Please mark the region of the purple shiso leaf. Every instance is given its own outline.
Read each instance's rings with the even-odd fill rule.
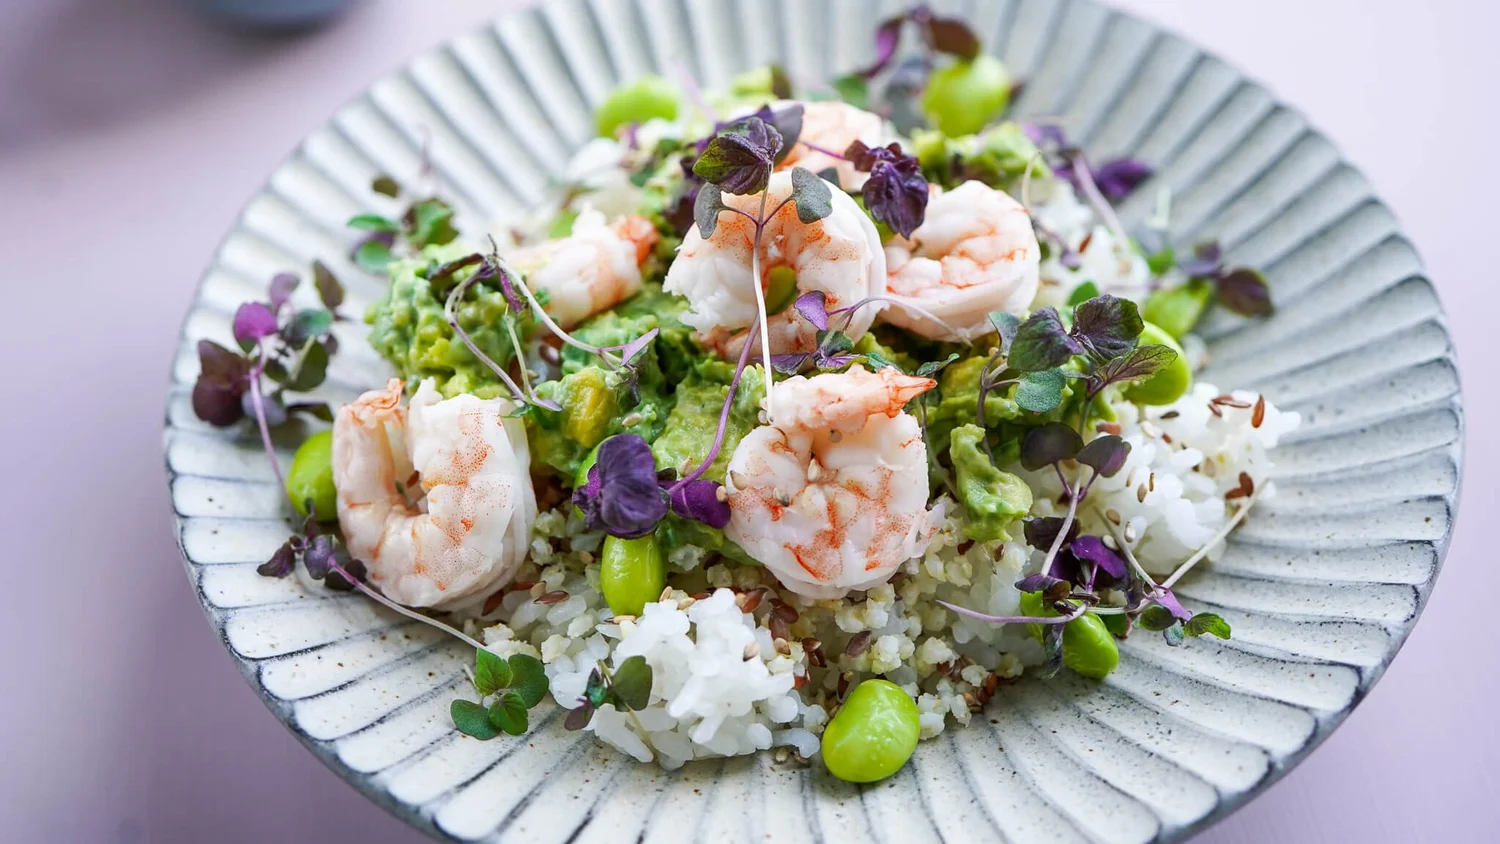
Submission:
[[[1104,477],[1111,477],[1120,471],[1131,450],[1130,444],[1117,435],[1104,435],[1092,440],[1081,449],[1077,457],[1078,461],[1095,469],[1098,474]]]
[[[783,140],[778,130],[757,117],[753,116],[726,128],[711,140],[693,166],[693,172],[706,181],[720,186],[724,191],[738,195],[756,194],[767,186],[776,156],[782,148]]]
[[[720,484],[704,479],[696,479],[669,487],[670,508],[680,516],[702,523],[717,529],[722,529],[729,523],[731,512],[728,503],[719,499]]]
[[[924,222],[930,187],[920,172],[903,164],[880,162],[874,166],[862,190],[862,194],[867,208],[874,219],[885,224],[893,231],[907,238]]]
[[[1139,185],[1148,179],[1154,173],[1150,166],[1136,159],[1123,158],[1110,161],[1094,169],[1093,176],[1096,184],[1103,195],[1112,202],[1117,202],[1125,198]]]
[[[1060,578],[1053,577],[1045,573],[1037,573],[1016,582],[1014,586],[1018,591],[1027,593],[1038,592],[1045,592],[1060,584],[1064,584],[1068,582]]]
[[[893,59],[900,44],[902,30],[906,21],[906,17],[894,17],[881,23],[877,29],[875,37],[876,57],[875,61],[871,66],[860,72],[860,75],[867,79],[873,78],[886,68]]]
[[[1170,589],[1162,589],[1152,597],[1153,601],[1169,611],[1174,617],[1184,620],[1191,619],[1191,614],[1181,604]]]
[[[1026,122],[1022,124],[1023,131],[1034,144],[1041,146],[1049,143],[1061,148],[1067,146],[1066,138],[1060,126],[1053,124],[1038,124]]]
[[[258,302],[242,303],[235,313],[233,321],[233,333],[236,340],[243,346],[254,345],[258,340],[276,333],[278,329],[276,314],[267,305]]]
[[[269,296],[271,309],[277,313],[285,305],[299,284],[299,278],[293,273],[284,272],[274,275],[269,286]]]
[[[296,557],[291,541],[287,541],[280,546],[268,561],[257,567],[257,572],[260,576],[280,578],[285,577],[293,571]]]
[[[1125,561],[1117,554],[1106,546],[1100,537],[1089,535],[1083,535],[1074,540],[1070,547],[1072,553],[1079,558],[1093,563],[1098,569],[1107,573],[1115,578],[1123,578],[1128,570]]]
[[[644,438],[633,434],[622,434],[608,439],[601,445],[595,466],[590,470],[588,482],[574,493],[574,501],[584,513],[586,527],[591,530],[601,529],[619,538],[637,538],[650,532],[666,514],[668,505],[657,480],[654,456]]]
[[[513,281],[506,272],[497,268],[496,273],[499,286],[512,312],[516,314],[526,313],[527,303],[517,294]]]
[[[813,291],[799,296],[794,303],[795,310],[820,330],[828,330],[828,316],[826,308],[826,294],[822,291]]]
[[[304,564],[309,575],[315,579],[322,580],[327,577],[332,568],[330,564],[334,560],[335,548],[332,538],[325,534],[320,534],[312,539],[304,554]]]
[[[808,353],[772,354],[771,362],[774,370],[783,374],[794,375],[799,371],[811,355]]]
[[[1255,270],[1242,268],[1233,270],[1220,277],[1216,284],[1216,291],[1219,301],[1233,312],[1243,316],[1265,316],[1272,313],[1273,307],[1267,282],[1263,275]]]
[[[1031,547],[1043,550],[1050,548],[1063,524],[1064,519],[1057,517],[1042,517],[1029,520],[1023,523],[1023,529],[1025,540]],[[1080,527],[1076,520],[1069,525],[1069,532],[1064,541],[1064,546],[1078,535]]]

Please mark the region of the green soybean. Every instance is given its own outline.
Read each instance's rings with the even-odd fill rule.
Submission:
[[[597,462],[599,449],[602,444],[601,442],[593,447],[581,462],[574,480],[574,487],[579,488],[587,485],[589,472]]]
[[[983,55],[971,61],[959,61],[931,73],[922,98],[922,108],[930,123],[950,138],[978,133],[994,118],[999,116],[1008,105],[1012,83],[1012,77],[1003,63],[993,56]]]
[[[602,137],[613,137],[619,128],[626,125],[644,123],[654,118],[673,120],[677,117],[680,105],[680,99],[677,89],[666,80],[658,76],[648,75],[615,90],[600,106],[595,115],[598,132]]]
[[[1176,401],[1190,389],[1193,379],[1191,367],[1182,348],[1172,336],[1152,322],[1146,322],[1139,339],[1139,345],[1163,345],[1172,349],[1177,355],[1173,362],[1144,381],[1132,385],[1124,391],[1126,400],[1147,405],[1165,405]]]
[[[295,453],[285,480],[287,494],[298,514],[305,518],[308,514],[308,502],[310,502],[320,521],[334,521],[337,517],[336,508],[337,504],[332,465],[332,430],[325,430],[310,437],[300,445]]]
[[[654,534],[632,539],[624,539],[613,536],[606,537],[602,550],[600,569],[600,588],[611,611],[616,615],[640,616],[647,604],[656,601],[665,587],[665,564],[663,555]]]
[[[1212,296],[1212,290],[1207,280],[1197,279],[1170,289],[1157,290],[1149,295],[1142,310],[1143,318],[1159,327],[1172,336],[1179,339],[1191,331],[1198,321]]]
[[[830,773],[842,780],[858,783],[874,782],[896,773],[913,754],[920,735],[919,712],[913,699],[898,686],[886,680],[870,679],[855,687],[824,730],[821,750],[824,763]]]
[[[1114,638],[1100,617],[1091,613],[1086,614],[1067,623],[1063,633],[1062,651],[1064,664],[1078,674],[1095,679],[1102,679],[1115,669],[1119,661],[1118,647]]]

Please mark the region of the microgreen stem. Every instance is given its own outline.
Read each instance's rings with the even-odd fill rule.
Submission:
[[[760,204],[754,239],[752,243],[752,275],[754,292],[757,302],[764,370],[766,374],[766,410],[768,423],[774,423],[773,376],[767,307],[760,269],[760,251],[769,191],[762,190],[760,200]],[[747,345],[751,338],[747,336]]]
[[[1210,550],[1218,543],[1226,538],[1247,515],[1255,500],[1255,496],[1251,494],[1218,532],[1194,554],[1185,561],[1165,580],[1160,585],[1160,589],[1169,589],[1199,562],[1207,556]]]
[[[472,276],[464,282],[455,286],[448,296],[444,306],[444,316],[449,326],[461,340],[470,353],[487,366],[506,386],[515,400],[529,403],[532,399],[528,391],[524,391],[497,363],[481,350],[459,323],[456,311],[457,303],[474,281]],[[524,370],[524,360],[521,366]]]
[[[259,358],[249,377],[249,390],[257,424],[263,447],[274,472],[279,488],[295,509],[295,502],[292,502],[271,438],[264,408],[264,400],[260,385],[260,379],[266,364],[266,350],[263,342],[257,341],[259,352]]]
[[[1068,615],[1050,616],[996,616],[970,609],[939,599],[937,603],[962,616],[995,624],[1018,623],[1048,625],[1064,624],[1080,617],[1091,609],[1087,604],[1079,603]]]
[[[1119,246],[1128,247],[1130,239],[1113,208],[1100,191],[1094,180],[1089,164],[1082,152],[1075,152],[1073,172],[1077,175],[1080,186],[1100,217],[1111,230]]]
[[[798,142],[813,151],[840,160],[848,160],[844,154],[810,142],[798,139]]]
[[[877,295],[864,298],[853,305],[830,312],[831,315],[848,313],[845,324],[845,331],[852,320],[854,311],[868,304],[875,302],[881,302],[890,304],[907,311],[919,317],[932,321],[945,331],[958,337],[963,338],[958,330],[934,314],[918,306],[895,297],[883,295]]]
[[[540,402],[531,384],[522,344],[518,336],[512,319],[501,318],[515,353],[522,386],[529,401],[539,404]]]
[[[1110,532],[1124,557],[1138,576],[1154,591],[1159,588],[1152,577],[1139,562],[1120,530],[1106,517],[1095,508],[1094,512]]]
[[[613,368],[619,365],[620,360],[600,347],[580,341],[558,325],[544,309],[527,285],[520,274],[516,272],[498,254],[491,257],[496,261],[498,269],[509,277],[512,283],[526,300],[535,316],[556,336],[569,345],[602,358],[609,367]]]
[[[715,438],[705,457],[694,470],[673,485],[673,490],[701,477],[716,460],[721,450],[727,430],[728,420],[731,413],[736,393],[744,371],[748,363],[749,354],[758,332],[758,326],[752,325],[738,360],[735,372],[731,380],[720,416]],[[770,393],[770,383],[768,377],[766,388]]]
[[[649,735],[635,713],[628,705],[624,705],[625,714],[635,728],[641,739],[654,756],[659,757],[660,753],[651,743]],[[600,659],[598,666],[602,677],[613,692],[613,679],[605,662]]]
[[[1029,192],[1034,166],[1041,157],[1041,151],[1037,149],[1028,159],[1021,182],[1020,199],[1022,207],[1029,211],[1030,207]]]
[[[699,85],[692,72],[681,59],[673,59],[673,67],[683,86],[685,93],[694,106],[703,113],[711,123],[718,127],[720,121],[717,114],[707,102]]]
[[[364,595],[391,610],[405,617],[428,625],[449,634],[477,650],[485,650],[484,645],[455,628],[442,622],[397,604],[349,573],[335,559],[329,559],[329,566]]]
[[[1075,480],[1075,484],[1070,488],[1064,483],[1064,487],[1070,491],[1068,509],[1063,522],[1049,549],[1040,569],[1041,572],[1050,574],[1056,558],[1076,518],[1078,504],[1087,494],[1093,481],[1097,476],[1096,470],[1087,483],[1082,483],[1082,468]]]

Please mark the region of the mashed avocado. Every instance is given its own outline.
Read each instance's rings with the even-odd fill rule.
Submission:
[[[952,430],[950,456],[955,469],[958,497],[966,512],[969,520],[963,532],[970,539],[985,541],[1013,539],[1009,531],[1030,509],[1033,499],[1031,489],[1019,477],[996,468],[980,446],[986,433],[977,425],[967,424]]]
[[[413,384],[425,378],[434,378],[440,392],[448,398],[468,391],[485,399],[507,394],[502,385],[486,365],[473,356],[447,324],[443,311],[443,302],[434,297],[425,275],[438,264],[465,256],[472,251],[456,243],[426,248],[419,257],[393,262],[390,269],[391,282],[385,297],[372,305],[365,318],[371,327],[370,342],[402,378]],[[513,358],[513,350],[501,320],[508,309],[501,291],[478,284],[458,307],[458,321],[477,346],[503,367]],[[454,276],[460,282],[473,273],[475,269],[463,269]]]
[[[675,404],[660,435],[652,445],[659,467],[681,469],[685,463],[694,467],[710,450],[717,432],[719,420],[733,373],[733,365],[716,359],[702,359],[695,364],[691,374],[675,390]],[[764,389],[760,370],[746,368],[730,412],[723,444],[717,459],[703,477],[722,483],[732,454],[739,441],[756,426]]]

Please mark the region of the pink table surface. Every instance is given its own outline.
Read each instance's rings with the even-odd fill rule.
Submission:
[[[0,840],[20,842],[416,842],[419,837],[329,773],[266,712],[214,639],[187,585],[175,547],[160,452],[163,389],[182,314],[201,270],[240,206],[297,140],[371,80],[417,51],[507,9],[506,0],[388,0],[362,3],[329,28],[295,37],[251,37],[218,30],[166,0],[10,0],[0,4],[0,279],[5,291],[0,347],[12,392],[0,420],[9,471],[0,514],[5,591],[0,694]],[[1483,355],[1497,309],[1495,107],[1497,5],[1466,0],[1123,0],[1122,5],[1188,35],[1258,77],[1327,132],[1371,178],[1423,252],[1446,305],[1463,359],[1469,417],[1466,506],[1441,582],[1405,651],[1348,723],[1282,783],[1197,840],[1204,842],[1480,841],[1500,838],[1495,615],[1481,586],[1496,564],[1485,533],[1496,499],[1495,378]]]

